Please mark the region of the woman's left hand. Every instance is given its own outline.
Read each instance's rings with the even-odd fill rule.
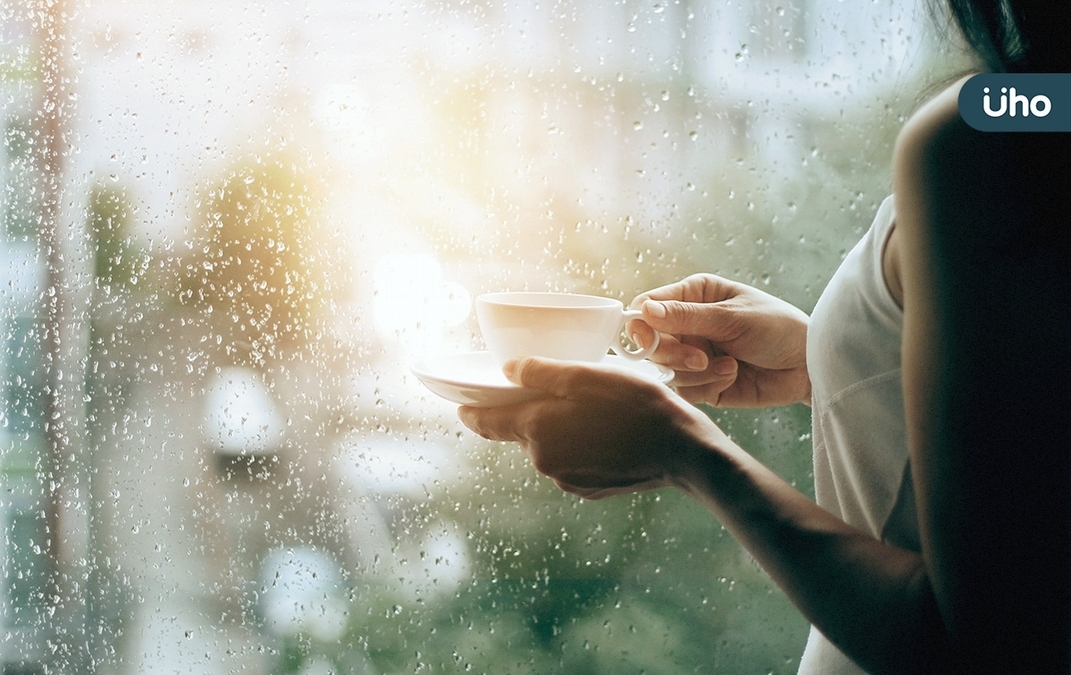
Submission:
[[[664,385],[611,365],[529,358],[507,363],[504,372],[512,382],[546,393],[545,397],[516,405],[487,408],[461,407],[458,414],[463,423],[485,439],[518,442],[531,459],[536,469],[552,478],[562,490],[591,499],[667,486],[683,470],[698,446],[697,440],[717,428],[707,417]]]

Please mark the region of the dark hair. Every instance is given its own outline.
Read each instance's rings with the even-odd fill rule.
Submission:
[[[996,72],[1068,72],[1071,51],[1071,3],[1067,0],[948,0],[949,8],[965,38],[989,70]]]

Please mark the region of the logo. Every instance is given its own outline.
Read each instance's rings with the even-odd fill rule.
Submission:
[[[1071,74],[1035,73],[986,73],[973,76],[962,87],[958,100],[960,115],[968,125],[977,130],[989,132],[1071,132]]]

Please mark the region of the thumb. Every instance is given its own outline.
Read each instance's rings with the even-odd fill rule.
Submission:
[[[620,378],[630,378],[636,376],[626,370],[602,364],[578,361],[567,361],[535,357],[528,357],[507,362],[503,368],[503,372],[510,381],[526,388],[540,391],[557,398],[579,401],[615,391],[615,385],[622,383]]]
[[[724,302],[705,303],[685,302],[666,300],[649,300],[644,302],[641,308],[646,322],[653,328],[661,332],[676,335],[688,335],[701,337],[717,342],[729,340],[734,322],[733,309]]]
[[[572,372],[576,364],[562,361],[537,357],[528,357],[507,361],[503,367],[503,372],[510,381],[526,388],[542,391],[557,397],[566,397],[575,387],[575,378]]]

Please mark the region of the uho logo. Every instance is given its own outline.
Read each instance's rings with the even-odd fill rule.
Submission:
[[[1041,73],[986,73],[973,76],[965,82],[960,92],[958,102],[961,116],[968,125],[981,131],[996,132],[1071,132],[1071,74]]]

